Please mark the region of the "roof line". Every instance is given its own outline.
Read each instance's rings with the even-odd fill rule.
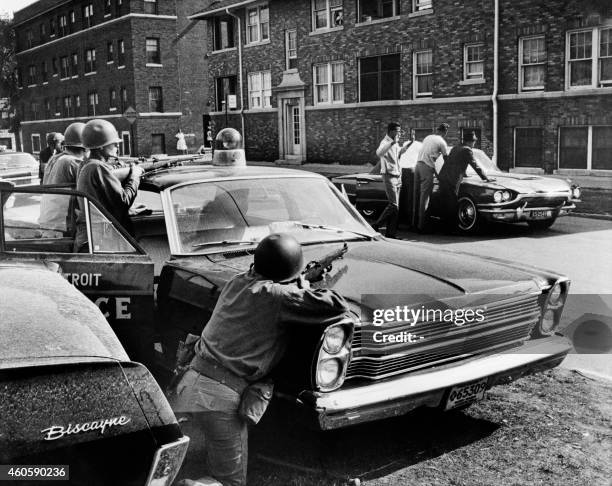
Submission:
[[[204,11],[188,16],[189,20],[198,19],[203,19],[205,18],[221,12],[226,12],[227,9],[239,7],[247,4],[255,2],[259,0],[245,0],[241,1],[238,1],[230,5],[227,5],[223,7],[217,8],[212,10]]]

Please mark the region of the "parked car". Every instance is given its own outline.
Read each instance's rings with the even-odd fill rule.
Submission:
[[[11,466],[3,470],[3,479],[13,479],[10,484],[37,484],[42,480],[70,480],[65,484],[93,486],[127,485],[170,486],[182,463],[189,441],[181,432],[170,406],[154,378],[143,365],[131,361],[99,309],[61,276],[59,266],[44,260],[42,255],[31,255],[16,259],[0,259],[0,464]]]
[[[482,222],[503,222],[516,223],[525,222],[534,229],[539,230],[547,229],[556,221],[557,217],[566,215],[574,209],[576,203],[580,201],[581,189],[570,181],[556,178],[515,172],[510,173],[501,171],[497,166],[482,150],[473,149],[475,160],[493,182],[483,182],[469,165],[467,175],[461,183],[456,216],[456,226],[462,232],[470,233],[477,230]],[[366,217],[375,218],[379,216],[387,203],[383,182],[380,174],[359,173],[351,175],[339,176],[332,179],[335,185],[345,191],[350,200]],[[403,181],[400,208],[400,221],[410,225],[412,216],[413,173],[421,143],[416,141],[401,159]],[[436,182],[431,203],[432,216],[438,217],[439,202]],[[445,162],[441,156],[435,164],[438,172]]]
[[[40,182],[38,175],[39,163],[31,154],[23,152],[17,152],[3,149],[4,146],[0,146],[0,180],[10,181],[17,185],[34,185]]]
[[[63,276],[99,306],[133,357],[139,354],[163,383],[174,365],[177,345],[189,333],[200,334],[210,316],[223,285],[234,276],[249,269],[257,243],[270,232],[287,231],[301,242],[306,262],[318,262],[322,275],[313,285],[335,289],[347,299],[352,309],[352,319],[337,326],[293,327],[288,353],[276,371],[276,397],[325,430],[400,414],[422,405],[454,409],[484,396],[485,390],[499,383],[560,364],[570,348],[568,341],[556,333],[570,281],[558,273],[530,268],[502,260],[480,258],[412,243],[388,240],[376,233],[331,182],[316,173],[268,167],[224,167],[212,165],[169,168],[149,173],[141,181],[137,204],[148,209],[132,217],[135,236],[131,236],[93,199],[68,189],[0,187],[0,194],[5,200],[1,215],[0,255],[3,260],[41,259],[59,264]],[[89,253],[72,254],[72,235],[65,233],[46,239],[38,219],[46,198],[79,194],[88,209]],[[377,314],[399,308],[433,310],[418,326],[402,315],[380,325]],[[480,309],[484,320],[470,323],[444,320],[436,312],[475,312]]]

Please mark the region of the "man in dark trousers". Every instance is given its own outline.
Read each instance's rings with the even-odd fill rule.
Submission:
[[[463,141],[462,145],[454,146],[438,175],[439,183],[439,195],[442,213],[446,221],[450,223],[456,219],[458,197],[460,185],[469,164],[484,182],[490,180],[474,159],[473,148],[478,140],[473,130],[464,133]]]
[[[206,446],[206,460],[210,474],[225,486],[242,486],[246,484],[248,453],[247,423],[239,413],[241,398],[246,387],[267,377],[283,356],[287,347],[290,327],[298,325],[312,325],[323,326],[338,323],[348,316],[349,308],[342,296],[329,289],[310,289],[309,284],[300,274],[303,267],[303,257],[300,243],[289,233],[276,233],[265,237],[255,249],[254,264],[248,272],[237,275],[224,286],[212,315],[195,347],[196,356],[177,387],[177,400],[173,407],[176,412],[189,413],[203,432]],[[181,485],[211,484],[209,478],[198,480],[183,480]]]

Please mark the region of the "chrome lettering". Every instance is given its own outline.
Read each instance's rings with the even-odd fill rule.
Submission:
[[[40,431],[45,435],[44,440],[56,440],[67,436],[90,431],[99,430],[101,436],[107,428],[118,426],[124,426],[132,420],[128,417],[122,416],[98,420],[90,422],[72,424],[70,422],[66,427],[55,425]]]

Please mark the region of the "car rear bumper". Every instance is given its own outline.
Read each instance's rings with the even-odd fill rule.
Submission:
[[[561,335],[527,342],[519,347],[492,355],[475,358],[461,364],[457,364],[361,386],[356,386],[327,393],[312,393],[301,397],[301,403],[316,414],[318,427],[324,430],[345,427],[351,425],[405,414],[411,410],[421,406],[436,407],[442,406],[451,387],[487,378],[487,389],[498,384],[511,382],[523,376],[555,367],[561,363],[571,348],[570,342]]]

